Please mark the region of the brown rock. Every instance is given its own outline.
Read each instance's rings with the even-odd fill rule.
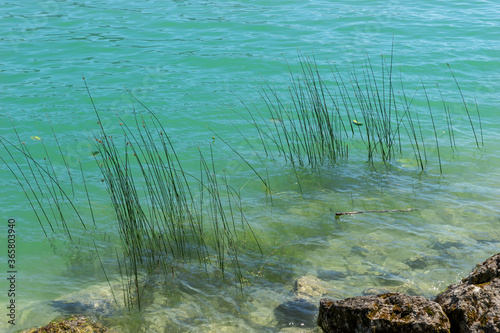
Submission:
[[[376,296],[362,296],[341,300],[321,299],[318,320],[318,325],[326,332],[341,332],[345,333],[354,332],[371,332],[397,333],[408,332],[450,332],[450,322],[438,304],[420,296],[410,296],[399,293],[389,293]]]
[[[446,291],[439,294],[435,301],[439,303],[449,318],[452,332],[500,332],[500,253],[488,259],[474,270],[468,277],[464,278],[460,284],[454,284],[449,286]]]
[[[112,331],[99,324],[92,321],[88,318],[83,316],[71,316],[70,318],[61,320],[56,320],[51,322],[47,325],[43,327],[38,328],[34,328],[27,330],[23,331],[23,333],[62,333],[66,332],[77,333],[83,332],[88,333],[115,333]]]
[[[489,258],[484,262],[476,267],[476,269],[467,277],[461,281],[470,284],[482,284],[487,283],[492,281],[496,278],[500,278],[500,253],[499,253]]]

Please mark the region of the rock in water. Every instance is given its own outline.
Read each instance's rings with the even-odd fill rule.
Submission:
[[[304,299],[294,299],[284,303],[275,308],[273,312],[280,328],[293,326],[296,327],[308,327],[310,328],[315,326],[314,322],[314,318],[317,312],[317,304],[311,303]]]
[[[43,327],[39,328],[34,328],[27,330],[22,331],[22,333],[57,333],[61,332],[84,333],[117,333],[113,330],[110,330],[102,325],[94,322],[87,317],[74,315],[66,319],[55,320],[51,322],[47,325]]]
[[[289,327],[311,328],[315,326],[315,318],[318,308],[318,300],[325,294],[335,292],[327,282],[323,281],[312,275],[307,275],[301,277],[296,280],[293,289],[294,293],[294,297],[278,306],[274,310],[274,314],[280,328]]]
[[[450,332],[450,323],[440,306],[436,303],[420,296],[411,296],[400,293],[388,293],[375,296],[362,296],[340,300],[322,299],[320,305],[318,324],[325,332],[341,332],[345,333],[354,332],[358,333],[363,332],[374,332],[395,333],[410,332],[414,333],[423,332]]]
[[[500,332],[500,253],[491,257],[480,265],[467,277],[462,280],[460,284],[455,284],[451,285],[443,292],[438,295],[435,301],[439,303],[450,320],[452,332]]]
[[[328,283],[325,282],[312,275],[307,275],[301,277],[295,281],[294,288],[294,292],[298,298],[309,299],[313,299],[316,297],[320,297],[324,295],[329,292],[331,288]]]

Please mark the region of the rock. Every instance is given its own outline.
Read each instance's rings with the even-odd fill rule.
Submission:
[[[307,275],[299,278],[295,281],[293,289],[294,295],[287,301],[276,307],[273,312],[279,328],[289,327],[306,328],[311,328],[316,326],[315,322],[315,318],[318,308],[318,300],[328,293],[336,294],[335,290],[330,285],[330,284],[311,275]]]
[[[481,264],[467,277],[461,281],[470,284],[482,284],[494,281],[496,279],[500,278],[500,253],[499,253],[491,257]]]
[[[322,332],[321,328],[317,327],[311,328],[291,327],[286,327],[281,329],[280,329],[279,333],[322,333]]]
[[[449,318],[452,332],[500,332],[500,253],[491,257],[479,266],[467,277],[462,280],[460,284],[456,284],[450,285],[447,289],[436,297],[435,301],[439,303]]]
[[[96,323],[92,321],[88,318],[83,316],[73,316],[62,320],[56,320],[51,322],[47,325],[43,327],[39,328],[34,328],[27,330],[23,331],[23,333],[55,333],[68,332],[77,333],[81,332],[92,333],[110,333],[115,332],[108,329],[100,324]]]
[[[399,293],[389,293],[376,296],[360,296],[341,300],[321,299],[317,324],[326,332],[341,332],[345,333],[352,332],[382,332],[387,333],[416,332],[450,332],[450,324],[440,305],[421,296],[410,296]]]
[[[406,283],[396,286],[377,287],[365,289],[362,293],[364,296],[371,295],[377,295],[387,293],[404,293],[413,296],[421,296],[423,292],[415,283],[411,281],[407,281]]]
[[[428,259],[425,257],[420,255],[408,259],[404,261],[404,263],[414,270],[419,269],[425,269],[428,265]]]
[[[99,319],[114,316],[122,310],[124,306],[123,297],[120,297],[118,293],[115,299],[109,284],[105,282],[103,283],[95,284],[76,292],[63,295],[61,298],[56,299],[51,302],[52,307],[63,316],[67,316],[76,314]],[[121,282],[111,282],[114,291],[120,291],[123,287]]]
[[[115,306],[111,300],[103,299],[88,299],[82,299],[82,301],[63,301],[59,300],[51,302],[51,305],[61,313],[67,315],[74,313],[93,316],[110,316],[115,312],[111,310]]]
[[[297,297],[300,298],[308,299],[317,297],[321,297],[327,294],[327,293],[331,288],[328,283],[317,278],[311,275],[307,275],[301,277],[295,281],[294,287],[294,291]]]
[[[315,316],[318,310],[317,303],[313,303],[305,299],[298,299],[296,298],[281,304],[273,310],[276,319],[280,328],[287,327],[315,327]]]

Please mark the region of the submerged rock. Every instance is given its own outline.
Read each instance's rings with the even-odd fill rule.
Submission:
[[[80,301],[75,300],[73,301],[65,301],[59,300],[51,302],[51,305],[60,312],[67,315],[74,313],[89,315],[100,316],[112,316],[115,311],[113,301],[106,299],[83,299]]]
[[[388,293],[402,293],[407,294],[413,296],[421,296],[423,292],[413,281],[407,281],[406,283],[396,286],[390,286],[370,288],[364,290],[363,293],[364,296],[372,295],[376,295]]]
[[[293,288],[294,295],[291,298],[274,309],[274,315],[280,328],[288,327],[307,328],[314,328],[316,325],[316,317],[318,309],[318,301],[320,298],[328,293],[337,293],[330,284],[312,275],[308,275],[298,278],[295,282]]]
[[[321,280],[314,276],[310,275],[306,275],[301,277],[295,281],[294,287],[294,291],[297,297],[297,298],[310,299],[323,296],[327,294],[327,292],[331,289],[330,285],[326,282]]]
[[[412,269],[414,270],[419,269],[423,269],[427,268],[429,259],[423,256],[419,255],[414,257],[413,257],[406,260],[403,262],[407,265]]]
[[[317,312],[318,308],[317,304],[311,302],[305,299],[293,299],[281,304],[274,309],[274,314],[277,321],[279,327],[308,327],[310,328],[315,326],[315,321],[314,319]]]
[[[279,333],[322,333],[322,329],[316,326],[317,327],[311,328],[293,327],[289,327],[281,328],[279,331]]]
[[[58,299],[56,299],[51,302],[51,306],[63,316],[67,316],[76,314],[91,317],[101,318],[108,317],[112,317],[120,313],[123,309],[123,299],[117,294],[115,298],[108,283],[99,283],[73,293],[67,294]],[[114,291],[118,291],[123,287],[120,283],[116,282],[111,284]]]
[[[388,293],[375,296],[360,296],[341,300],[321,299],[318,320],[318,325],[326,332],[341,332],[345,333],[354,332],[383,332],[387,333],[414,332],[450,332],[450,322],[438,304],[420,296],[411,296],[399,293]]]
[[[439,303],[450,320],[452,332],[500,332],[500,253],[491,257],[480,265],[467,277],[463,279],[460,284],[456,284],[450,285],[447,289],[436,297],[435,301]]]

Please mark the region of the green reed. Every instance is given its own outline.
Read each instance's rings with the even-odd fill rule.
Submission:
[[[224,171],[216,167],[212,146],[207,154],[198,149],[199,171],[188,171],[179,157],[167,132],[154,113],[132,96],[143,108],[142,112],[135,111],[132,122],[117,117],[116,128],[109,129],[104,123],[85,82],[99,127],[93,134],[92,152],[98,169],[91,171],[92,179],[97,174],[108,195],[115,217],[121,245],[117,251],[115,264],[122,275],[124,304],[129,308],[143,308],[144,294],[152,279],[162,279],[174,274],[174,268],[186,261],[195,260],[202,266],[207,274],[225,277],[231,268],[233,277],[239,284],[244,280],[239,257],[243,250],[242,245],[252,240],[260,252],[260,245],[243,213],[240,191],[230,185]],[[55,149],[61,154],[51,155],[44,139],[40,143],[43,147],[43,161],[23,143],[13,124],[13,129],[18,142],[13,142],[0,136],[0,142],[6,152],[0,158],[10,171],[25,194],[47,237],[47,226],[53,234],[60,231],[72,241],[76,226],[74,220],[80,221],[83,228],[90,231],[89,235],[96,235],[97,222],[89,190],[90,178],[79,161],[81,179],[72,171],[64,155],[61,162],[62,149],[53,129]],[[108,280],[107,268],[98,253],[99,260]],[[63,164],[68,176],[62,177],[58,173]],[[75,183],[84,184],[75,190]],[[79,199],[70,193],[80,193]]]
[[[212,145],[208,151],[197,150],[195,155],[199,162],[197,170],[187,170],[167,131],[155,114],[131,94],[132,98],[142,109],[135,111],[132,119],[116,117],[116,126],[106,127],[84,80],[99,126],[91,138],[93,154],[97,168],[88,176],[80,161],[76,171],[71,168],[52,126],[54,147],[48,147],[42,139],[43,160],[26,145],[13,123],[13,139],[0,136],[0,142],[6,153],[0,157],[24,193],[46,236],[61,231],[72,241],[72,231],[82,228],[94,235],[99,226],[92,202],[92,180],[97,174],[113,208],[120,244],[113,258],[123,281],[123,300],[126,307],[142,309],[145,305],[145,294],[152,281],[174,275],[176,267],[188,260],[194,260],[209,274],[225,277],[230,267],[235,281],[244,282],[240,259],[244,244],[250,240],[255,251],[262,253],[257,239],[243,213],[241,192],[229,183],[225,171],[217,168]],[[249,132],[234,126],[254,152],[258,162],[252,163],[214,131],[214,136],[227,145],[238,158],[251,169],[269,193],[271,182],[264,155],[277,163],[279,157],[291,165],[300,188],[301,168],[316,171],[362,155],[371,166],[381,163],[388,166],[398,157],[412,155],[419,169],[423,172],[429,163],[429,150],[436,149],[440,173],[444,171],[441,160],[445,142],[438,137],[439,119],[444,119],[448,133],[447,144],[452,150],[456,150],[454,125],[459,115],[452,113],[438,86],[438,102],[423,81],[408,93],[402,74],[395,75],[392,51],[390,58],[381,57],[379,67],[374,66],[367,55],[362,63],[341,71],[335,63],[325,68],[319,65],[314,56],[299,55],[298,74],[288,65],[290,81],[285,98],[280,90],[265,82],[260,91],[265,110],[257,106],[251,107],[240,99],[246,112],[234,112],[256,130],[258,143],[249,139]],[[474,120],[455,76],[452,71],[476,144],[480,148],[475,125],[478,121],[482,143],[482,129],[477,105],[478,120]],[[107,268],[100,253],[98,257],[108,280]],[[267,172],[264,177],[258,170],[263,166]],[[58,153],[49,153],[55,148]]]
[[[217,275],[225,276],[228,264],[233,267],[236,279],[241,282],[242,274],[239,268],[240,230],[251,229],[243,216],[240,194],[228,182],[226,177],[215,166],[212,146],[208,159],[199,148],[199,176],[187,171],[179,158],[167,132],[153,112],[132,96],[145,110],[145,115],[135,115],[134,126],[129,126],[123,119],[119,118],[119,124],[122,129],[121,144],[117,143],[117,138],[108,135],[101,124],[100,136],[95,138],[96,148],[100,155],[99,166],[116,214],[123,247],[123,263],[126,271],[132,273],[135,289],[137,306],[141,308],[139,282],[141,272],[147,275],[158,274],[165,277],[171,273],[173,265],[186,259],[193,258],[203,265],[208,273],[209,267],[215,267]],[[253,240],[258,244],[257,238],[253,235]]]
[[[275,154],[281,155],[286,163],[290,163],[298,178],[298,170],[305,168],[317,170],[322,167],[334,166],[340,161],[347,161],[349,156],[363,154],[370,165],[375,166],[379,161],[388,167],[395,159],[412,154],[419,170],[424,171],[428,166],[428,151],[431,146],[437,153],[437,162],[440,174],[443,174],[442,159],[442,149],[445,144],[438,136],[439,129],[436,119],[445,119],[449,140],[448,148],[456,150],[455,136],[453,124],[460,115],[451,113],[449,103],[445,101],[438,85],[436,85],[443,109],[436,109],[434,100],[423,81],[408,94],[406,90],[402,72],[395,75],[392,50],[389,59],[381,55],[379,67],[375,66],[367,54],[362,63],[341,70],[337,65],[331,64],[328,70],[318,65],[315,56],[307,56],[299,53],[297,74],[289,64],[289,88],[286,94],[265,82],[260,92],[266,110],[256,106],[252,108],[243,103],[246,113],[236,113],[255,128],[261,143],[263,153],[275,160]],[[480,148],[475,126],[476,121],[481,126],[479,111],[477,121],[473,120],[457,80],[451,71],[468,118],[472,136]]]
[[[21,138],[13,122],[12,127],[15,134],[16,141],[10,140],[0,135],[0,143],[3,147],[6,154],[0,154],[0,159],[11,173],[25,195],[46,237],[49,236],[46,229],[47,226],[51,232],[55,232],[57,227],[62,228],[71,241],[71,235],[66,218],[66,213],[69,209],[77,214],[72,218],[80,223],[86,230],[86,225],[83,217],[78,210],[73,201],[70,193],[60,181],[52,160],[49,156],[44,140],[40,140],[43,150],[46,155],[42,161],[34,157],[28,146]],[[74,184],[67,161],[63,157],[63,162],[67,170],[70,180],[71,189],[74,193]],[[18,161],[25,161],[26,169],[22,163]]]

